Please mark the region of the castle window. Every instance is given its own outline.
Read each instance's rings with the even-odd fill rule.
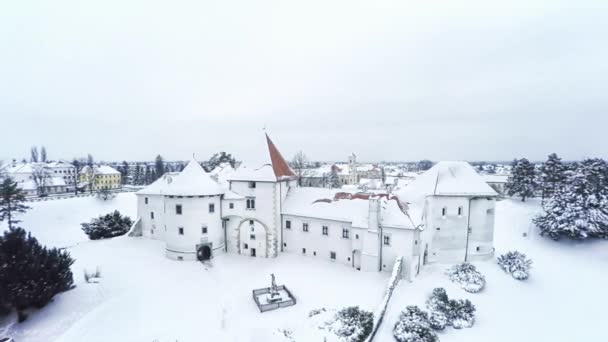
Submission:
[[[287,229],[291,229],[291,222],[290,220],[286,220],[285,224],[286,228]]]
[[[180,235],[184,235],[184,229],[183,227],[179,227],[178,230],[178,234]]]
[[[336,260],[336,252],[330,252],[330,259],[335,260]]]
[[[478,252],[480,251],[480,247],[478,245],[476,248],[477,253]]]
[[[282,245],[285,247],[287,247],[287,244],[285,243]]]
[[[181,215],[182,213],[182,206],[181,204],[177,204],[175,208],[176,210],[176,215]]]
[[[229,209],[234,209],[234,203],[229,203]]]
[[[209,205],[209,213],[214,213],[215,211],[215,205],[216,204],[212,203],[210,204]]]
[[[207,226],[203,226],[202,229],[202,234],[207,234],[208,232],[208,228]]]
[[[244,245],[244,249],[248,249],[248,244],[245,243]]]
[[[342,237],[348,239],[349,237],[349,230],[347,229],[343,229],[342,232]]]
[[[302,254],[306,254],[306,248],[302,248]]]
[[[328,226],[323,226],[322,229],[322,234],[324,235],[328,235]]]
[[[459,207],[458,208],[458,216],[462,216],[463,211],[463,207],[461,206]]]
[[[438,227],[436,229],[437,231],[441,231],[439,230],[442,228]]]
[[[150,212],[150,218],[153,219],[154,219],[154,212]]]
[[[248,187],[252,189],[256,188],[256,182],[251,181],[251,182],[248,183]]]
[[[442,216],[445,218],[447,214],[447,207],[443,207],[442,210]]]
[[[145,204],[147,205],[149,202],[148,197],[145,197]]]
[[[303,223],[303,230],[304,232],[308,232],[309,230],[309,228],[308,223]]]
[[[390,235],[386,235],[383,237],[383,241],[384,245],[390,246],[391,244],[391,239]]]
[[[249,220],[249,224],[252,225],[254,225],[254,220]]]
[[[314,250],[313,255],[316,256],[316,251],[315,252]]]
[[[356,239],[359,239],[359,235],[357,233],[355,236]]]
[[[255,240],[255,234],[250,234],[250,240]]]
[[[255,198],[247,198],[246,204],[246,208],[252,210],[256,209],[255,208]]]

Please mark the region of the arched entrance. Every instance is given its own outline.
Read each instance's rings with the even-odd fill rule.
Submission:
[[[200,261],[205,261],[210,259],[211,257],[211,247],[208,245],[203,245],[199,247],[197,251],[197,259]]]
[[[270,255],[269,248],[271,244],[270,237],[267,226],[262,222],[254,218],[245,218],[241,220],[237,229],[237,250],[239,254],[255,257],[269,257]]]

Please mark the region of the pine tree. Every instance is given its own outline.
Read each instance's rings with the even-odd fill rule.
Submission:
[[[545,235],[555,240],[565,237],[580,240],[590,238],[608,238],[608,166],[604,160],[598,159],[588,159],[578,164],[576,171],[570,171],[565,186],[558,188],[552,197],[545,205],[545,213],[537,217],[533,220],[540,230],[541,235]]]
[[[17,309],[19,321],[23,321],[27,316],[22,311],[32,306],[40,308],[48,303],[52,298],[56,294],[73,288],[73,278],[70,268],[74,261],[67,252],[53,248],[49,249],[39,244],[37,240],[20,228],[11,228],[0,237],[0,288],[0,306]]]
[[[540,169],[539,182],[539,186],[542,192],[542,198],[543,200],[548,197],[551,197],[558,187],[565,181],[566,175],[565,173],[566,169],[557,154],[553,153],[548,156],[548,160],[544,163]]]
[[[150,181],[152,182],[161,177],[166,172],[165,168],[165,164],[163,159],[161,155],[160,154],[156,156],[155,163],[155,167],[154,178]]]
[[[129,175],[129,164],[125,161],[122,162],[121,178],[122,184],[127,184],[127,182]]]
[[[38,150],[36,146],[32,146],[30,152],[30,161],[33,163],[37,163],[39,160],[39,155]]]
[[[41,146],[40,155],[40,162],[46,163],[47,161],[47,152],[45,146]]]
[[[336,169],[334,168],[336,167],[332,167],[332,169],[327,178],[328,187],[331,188],[338,188],[340,187],[340,183],[338,174]]]
[[[10,177],[6,177],[0,185],[0,221],[8,220],[7,221],[9,229],[13,228],[15,224],[21,222],[16,219],[16,214],[27,212],[25,211],[31,207],[22,204],[25,200],[25,194]]]
[[[516,195],[520,196],[525,203],[526,198],[533,197],[535,191],[537,187],[537,182],[535,178],[535,166],[525,158],[516,160],[514,160],[512,170],[507,182],[506,187],[507,195],[512,196]]]

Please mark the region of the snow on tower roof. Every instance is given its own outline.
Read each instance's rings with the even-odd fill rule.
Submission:
[[[462,161],[443,161],[437,163],[430,169],[418,177],[410,184],[397,193],[399,197],[410,202],[415,202],[423,199],[427,196],[435,195],[440,196],[497,196],[497,194],[483,179],[473,168],[469,163]]]
[[[225,191],[221,185],[210,177],[196,160],[192,159],[175,179],[169,185],[165,193],[167,195],[183,196],[214,195],[223,194]]]
[[[274,182],[289,179],[293,179],[298,178],[291,169],[275,145],[267,134],[265,134],[266,146],[254,147],[253,152],[248,161],[244,161],[238,169],[233,174],[228,177],[228,180],[247,181]]]

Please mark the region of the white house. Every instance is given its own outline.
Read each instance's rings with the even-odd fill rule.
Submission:
[[[270,138],[266,136],[261,158],[253,162],[244,162],[235,172],[230,172],[222,183],[218,183],[193,159],[181,173],[169,173],[137,193],[138,203],[138,218],[132,234],[164,241],[166,257],[178,260],[206,260],[222,253],[234,253],[254,257],[276,257],[283,253],[293,253],[343,264],[361,271],[390,271],[397,257],[404,257],[404,276],[411,279],[418,273],[423,264],[437,262],[455,262],[493,257],[494,201],[496,194],[466,162],[440,162],[398,193],[357,193],[334,189],[298,187],[296,177]]]
[[[75,173],[74,168],[71,164],[63,162],[35,163],[29,163],[27,162],[21,163],[13,162],[4,166],[2,170],[2,173],[14,180],[27,196],[35,196],[45,194],[58,194],[68,191],[68,186],[72,184]]]

